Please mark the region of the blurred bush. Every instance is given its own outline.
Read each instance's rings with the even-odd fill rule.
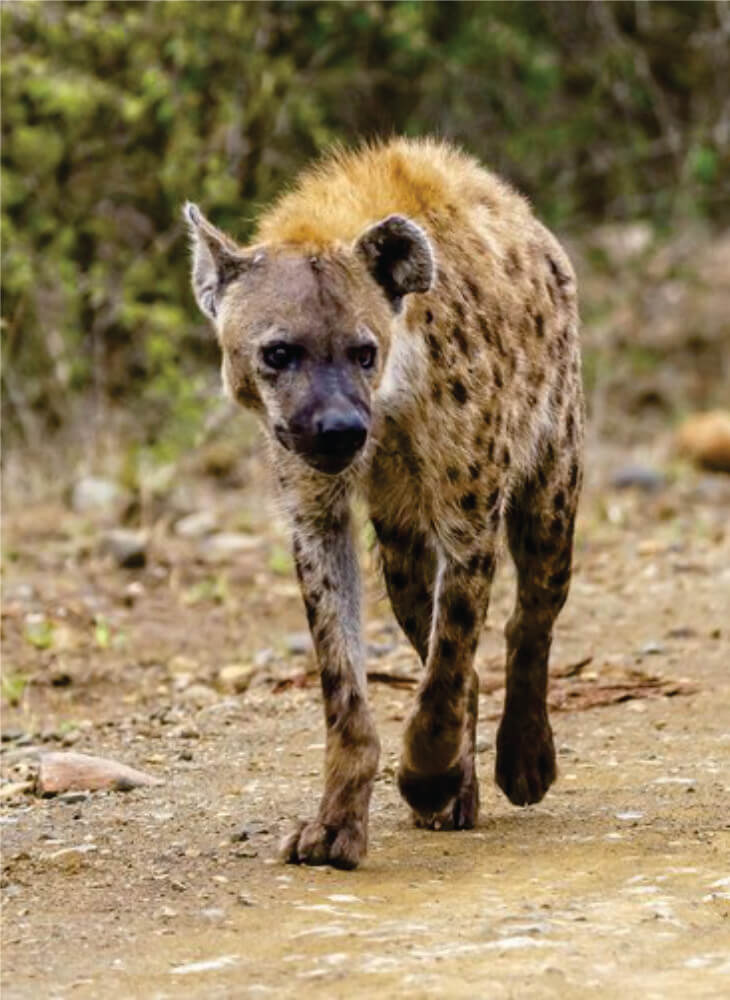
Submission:
[[[436,133],[453,139],[513,180],[551,224],[575,229],[599,219],[648,218],[665,227],[688,215],[728,221],[730,9],[726,3],[636,2],[549,3],[291,2],[232,3],[16,2],[2,4],[2,75],[3,405],[11,439],[18,430],[27,440],[90,412],[101,420],[119,403],[132,413],[140,438],[189,441],[213,383],[215,348],[191,301],[180,206],[187,197],[198,199],[216,222],[245,240],[257,212],[305,162],[336,140],[348,143],[379,135]]]

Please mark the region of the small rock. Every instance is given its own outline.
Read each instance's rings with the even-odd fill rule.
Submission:
[[[295,632],[287,635],[284,640],[287,653],[291,655],[304,655],[310,652],[313,647],[312,639],[308,632]]]
[[[637,220],[626,223],[608,223],[597,227],[592,236],[592,240],[605,254],[609,262],[616,268],[624,267],[626,263],[643,255],[652,244],[654,237],[654,230],[650,223],[642,220]]]
[[[641,647],[639,651],[641,655],[658,655],[663,654],[666,650],[664,646],[660,643],[655,641],[649,641]]]
[[[668,639],[683,639],[695,637],[697,634],[696,630],[689,626],[680,626],[670,629],[666,634]]]
[[[207,707],[214,704],[218,701],[218,696],[214,690],[207,685],[200,683],[193,683],[186,687],[180,694],[181,699],[184,703],[200,708]]]
[[[146,532],[116,529],[106,533],[102,540],[101,547],[102,552],[111,554],[119,566],[125,568],[139,568],[145,566],[147,557],[146,552],[148,540]]]
[[[139,598],[145,596],[145,589],[143,584],[139,581],[136,580],[129,583],[124,589],[123,598],[125,604],[130,607],[134,605]]]
[[[18,782],[9,782],[0,787],[0,800],[4,800],[26,794],[32,790],[34,783],[33,781],[20,781]]]
[[[27,603],[35,599],[38,595],[34,586],[29,583],[19,583],[5,592],[6,600],[13,600]]]
[[[686,419],[676,433],[675,442],[677,451],[701,467],[714,471],[730,472],[730,411],[717,410],[693,415]]]
[[[231,560],[240,553],[254,550],[260,547],[261,539],[255,536],[233,532],[222,532],[208,536],[201,548],[202,559],[210,563],[219,563]]]
[[[231,843],[245,842],[258,835],[265,834],[269,832],[267,824],[261,821],[254,820],[245,823],[241,829],[231,835]]]
[[[70,505],[74,511],[81,514],[111,509],[122,500],[124,494],[119,485],[111,480],[88,476],[77,481],[71,490]]]
[[[263,668],[269,665],[274,660],[275,656],[274,650],[269,647],[257,651],[253,659],[254,666],[258,668]]]
[[[209,511],[200,511],[188,515],[177,521],[174,527],[175,534],[184,538],[200,538],[215,532],[218,527],[216,517]]]
[[[163,783],[160,779],[112,760],[73,752],[51,752],[41,754],[39,774],[36,783],[36,793],[42,796],[50,796],[69,791],[80,790],[94,791],[102,789],[124,791],[143,786],[157,786]]]
[[[67,804],[76,804],[89,800],[89,791],[74,791],[72,792],[67,792],[59,795],[57,801]]]
[[[658,471],[647,466],[637,465],[627,465],[618,470],[612,477],[611,486],[615,489],[637,488],[645,492],[656,492],[664,487],[666,481],[664,475]]]
[[[223,690],[236,693],[242,693],[247,690],[257,669],[252,664],[230,664],[221,668],[218,674],[218,681],[219,685]]]
[[[182,655],[176,655],[167,662],[167,669],[170,674],[175,675],[181,675],[194,676],[199,668],[199,664],[192,658]]]

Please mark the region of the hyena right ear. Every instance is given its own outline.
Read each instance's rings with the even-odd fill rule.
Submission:
[[[196,204],[186,202],[183,213],[188,226],[192,242],[192,285],[196,300],[202,312],[211,320],[216,320],[221,299],[228,284],[245,272],[252,262],[236,245],[233,240],[209,222],[202,214]]]

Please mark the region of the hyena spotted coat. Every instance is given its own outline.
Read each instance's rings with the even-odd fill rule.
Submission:
[[[193,243],[193,286],[200,308],[213,321],[221,346],[223,383],[231,397],[259,413],[267,436],[283,502],[291,520],[296,567],[319,664],[327,731],[324,789],[317,815],[298,824],[282,848],[291,862],[355,867],[366,851],[369,801],[378,763],[379,743],[367,699],[358,566],[351,533],[350,498],[359,489],[367,497],[393,611],[425,667],[404,737],[398,784],[419,825],[472,828],[480,801],[474,761],[479,681],[472,662],[488,605],[500,527],[503,523],[518,579],[515,608],[506,627],[506,698],[497,737],[496,780],[513,804],[539,802],[556,776],[555,755],[546,702],[548,659],[554,622],[568,593],[574,520],[580,484],[583,419],[575,277],[564,251],[515,191],[448,144],[402,139],[334,156],[314,168],[261,219],[253,245],[241,247],[205,219],[195,205],[185,206]]]

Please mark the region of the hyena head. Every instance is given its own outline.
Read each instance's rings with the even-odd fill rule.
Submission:
[[[204,218],[196,205],[186,204],[185,213],[193,241],[193,291],[203,313],[214,323],[222,350],[223,383],[230,397],[259,411],[269,431],[280,444],[319,471],[333,476],[345,470],[364,446],[370,429],[372,400],[383,375],[393,331],[405,295],[430,289],[434,271],[433,254],[427,237],[421,228],[405,217],[391,216],[369,228],[352,246],[335,246],[314,254],[300,247],[268,244],[243,249]]]

